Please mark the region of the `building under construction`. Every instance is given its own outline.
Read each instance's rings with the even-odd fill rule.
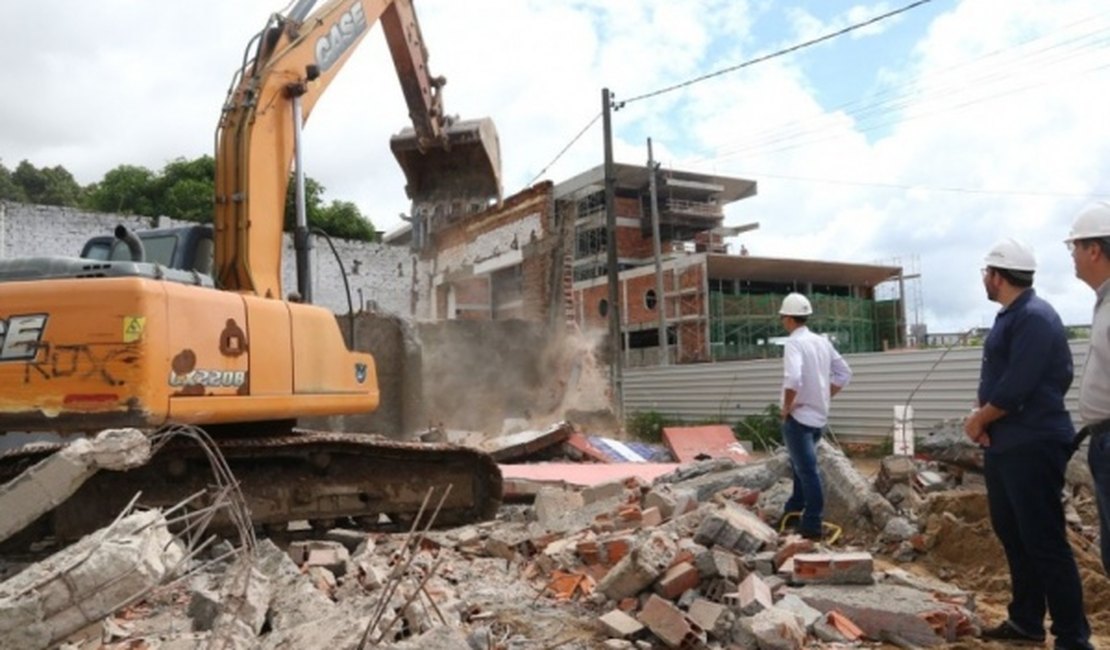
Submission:
[[[661,363],[661,337],[666,336],[667,362],[681,363],[780,356],[783,331],[777,313],[782,297],[796,290],[810,296],[815,312],[809,327],[831,337],[841,352],[876,351],[904,345],[906,328],[901,267],[759,257],[742,252],[730,255],[722,239],[745,229],[724,227],[724,205],[756,195],[756,181],[673,170],[656,171],[656,205],[660,246],[658,266],[656,262],[649,168],[615,164],[615,207],[620,327],[627,366]],[[573,271],[573,303],[577,322],[587,327],[606,329],[609,315],[609,296],[603,166],[598,167],[554,186],[556,214],[574,222]],[[879,300],[875,288],[884,283],[897,283],[896,298]]]

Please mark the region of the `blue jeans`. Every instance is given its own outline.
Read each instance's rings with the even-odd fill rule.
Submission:
[[[1067,537],[1062,497],[1066,465],[1071,455],[1070,446],[1062,442],[1046,441],[1026,444],[997,453],[986,452],[984,459],[984,475],[992,527],[1004,549],[1011,577],[1011,601],[1008,607],[1009,619],[1027,634],[1043,634],[1046,610],[1051,614],[1053,634],[1057,648],[1090,648],[1090,629],[1084,613],[1082,586],[1076,562]]]
[[[1102,562],[1106,573],[1110,575],[1110,433],[1103,433],[1092,436],[1089,443],[1088,456],[1088,463],[1093,477],[1100,523],[1100,542]]]
[[[799,530],[819,533],[822,529],[822,519],[824,504],[823,490],[817,464],[816,446],[821,437],[823,429],[802,424],[792,417],[788,417],[782,424],[782,435],[787,448],[792,467],[793,479],[793,493],[784,506],[784,512],[802,512]]]

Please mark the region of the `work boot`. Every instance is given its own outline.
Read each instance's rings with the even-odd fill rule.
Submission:
[[[822,541],[823,537],[823,532],[819,529],[811,529],[798,527],[796,533],[805,539],[815,541]]]
[[[776,531],[781,534],[794,531],[799,525],[802,513],[798,511],[792,511],[788,512],[784,512],[776,522],[774,527]]]
[[[1036,634],[1029,634],[1021,630],[1013,623],[1007,619],[995,627],[983,630],[980,637],[985,640],[1000,641],[1010,644],[1043,644],[1046,638],[1044,633]]]

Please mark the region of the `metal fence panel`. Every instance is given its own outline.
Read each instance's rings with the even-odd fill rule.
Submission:
[[[977,389],[982,347],[961,347],[948,350],[935,349],[844,355],[854,372],[851,384],[835,398],[830,416],[830,428],[842,439],[874,442],[889,435],[893,425],[893,406],[910,403],[914,410],[914,420],[918,432],[941,420],[966,416],[972,407]],[[626,414],[651,411],[686,421],[712,421],[733,423],[781,401],[782,359],[767,359],[628,369],[624,372],[624,408]],[[1071,345],[1077,376],[1067,396],[1067,405],[1075,420],[1078,416],[1078,386],[1088,346],[1087,341],[1073,341]]]

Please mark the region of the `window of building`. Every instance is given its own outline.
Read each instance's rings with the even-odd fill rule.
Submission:
[[[646,308],[653,311],[656,309],[658,301],[657,299],[657,295],[654,289],[650,289],[644,293],[644,303]]]

